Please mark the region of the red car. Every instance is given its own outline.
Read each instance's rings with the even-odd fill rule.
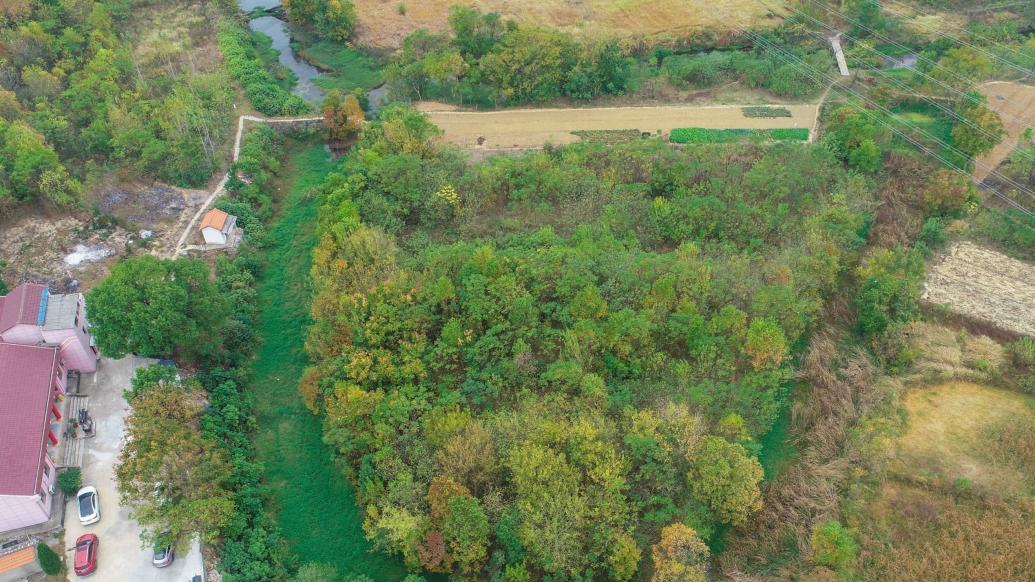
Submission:
[[[85,576],[92,573],[96,570],[97,562],[97,553],[99,541],[97,535],[91,533],[82,535],[77,539],[75,547],[74,566],[74,571],[77,576]]]

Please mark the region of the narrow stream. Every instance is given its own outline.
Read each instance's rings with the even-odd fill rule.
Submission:
[[[294,73],[298,77],[298,81],[292,92],[300,96],[307,102],[318,107],[324,98],[324,91],[313,83],[313,79],[318,78],[321,73],[313,66],[297,57],[290,45],[291,38],[286,22],[272,16],[264,16],[250,20],[249,26],[252,30],[268,36],[272,41],[272,47],[279,51],[279,62]],[[245,0],[241,0],[242,5],[249,3]]]
[[[312,81],[321,76],[321,72],[309,63],[297,57],[291,46],[291,36],[286,22],[273,16],[264,16],[250,20],[249,25],[250,29],[265,35],[272,40],[272,47],[279,52],[279,62],[295,74],[298,81],[292,92],[300,97],[318,109],[326,93]],[[367,111],[368,117],[376,116],[379,108],[387,99],[387,86],[381,85],[368,92],[369,107]],[[249,13],[256,9],[271,10],[281,6],[281,0],[238,0],[238,4],[242,11]]]

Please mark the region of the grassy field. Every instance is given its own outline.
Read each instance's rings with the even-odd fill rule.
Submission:
[[[868,580],[1028,580],[1035,569],[1035,502],[1032,497],[1035,468],[1035,399],[1018,393],[967,382],[953,382],[911,389],[902,402],[909,419],[906,433],[893,445],[887,477],[871,491],[866,502],[856,508],[854,528],[860,533],[862,565]]]
[[[731,31],[745,27],[765,26],[777,23],[778,19],[769,17],[769,9],[764,3],[748,0],[443,0],[396,1],[374,0],[354,0],[359,22],[356,39],[360,45],[383,48],[398,47],[409,33],[417,29],[444,30],[447,26],[448,9],[451,5],[459,3],[501,13],[505,18],[594,35],[677,37],[705,29]],[[767,4],[778,9],[786,3],[781,0],[775,0]]]
[[[351,487],[331,463],[331,453],[321,440],[321,421],[306,409],[297,391],[298,380],[307,360],[303,347],[308,318],[310,253],[315,243],[313,228],[317,213],[317,202],[306,198],[306,191],[319,184],[334,165],[322,146],[309,146],[295,152],[285,161],[281,213],[270,229],[272,244],[268,254],[269,261],[260,284],[260,334],[265,340],[251,369],[251,390],[255,397],[258,426],[256,441],[259,459],[264,465],[266,479],[272,491],[276,519],[293,552],[302,562],[331,562],[342,574],[363,574],[379,581],[401,580],[405,575],[403,565],[380,554],[371,553],[361,527],[362,518],[356,505]]]
[[[337,89],[347,93],[357,88],[367,92],[383,82],[380,66],[374,58],[350,46],[346,46],[326,40],[323,40],[299,47],[299,55],[326,73],[313,81],[317,85],[326,90]]]

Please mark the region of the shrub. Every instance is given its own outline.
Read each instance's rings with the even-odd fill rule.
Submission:
[[[756,106],[754,107],[743,107],[741,110],[744,116],[750,118],[768,118],[793,117],[789,109],[782,107],[774,107]]]
[[[300,114],[310,110],[309,106],[299,97],[290,93],[280,86],[259,57],[248,35],[242,27],[230,21],[224,21],[220,26],[218,36],[218,44],[228,70],[241,84],[249,100],[258,111],[270,116]]]
[[[1009,345],[1009,350],[1015,366],[1024,369],[1030,370],[1035,368],[1035,341],[1028,337],[1023,337]]]
[[[812,541],[813,560],[818,564],[828,566],[837,570],[841,570],[850,565],[856,558],[858,547],[850,532],[843,527],[838,521],[829,520],[813,526]]]
[[[713,143],[730,143],[753,137],[767,140],[780,141],[808,141],[810,131],[806,128],[783,128],[764,130],[738,129],[676,128],[670,132],[670,141],[674,143],[696,144]]]
[[[81,471],[78,467],[74,467],[65,470],[58,475],[57,483],[58,489],[67,496],[74,496],[82,485]]]
[[[59,574],[63,568],[63,563],[61,557],[51,548],[46,543],[39,542],[36,547],[37,560],[45,574],[52,575]]]

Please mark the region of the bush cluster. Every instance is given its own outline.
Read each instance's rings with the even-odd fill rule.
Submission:
[[[670,132],[670,142],[688,144],[729,143],[751,138],[775,141],[805,141],[809,139],[810,131],[806,128],[780,128],[764,130],[760,129],[718,129],[696,128],[676,128]]]
[[[247,31],[235,21],[226,19],[219,25],[218,43],[227,68],[233,77],[238,80],[255,109],[269,116],[292,115],[308,112],[311,108],[300,97],[292,94],[281,86],[267,68],[258,54]]]
[[[754,118],[771,118],[792,117],[790,110],[784,107],[751,106],[753,107],[743,107],[741,110],[745,117]]]
[[[738,81],[754,88],[766,89],[780,96],[798,98],[814,93],[822,86],[816,75],[803,72],[811,69],[822,71],[829,67],[829,59],[826,54],[818,50],[809,50],[788,44],[785,50],[796,55],[804,64],[778,51],[763,50],[755,52],[716,51],[691,55],[677,55],[664,58],[661,67],[662,72],[676,87],[691,88],[704,88],[728,81]]]

